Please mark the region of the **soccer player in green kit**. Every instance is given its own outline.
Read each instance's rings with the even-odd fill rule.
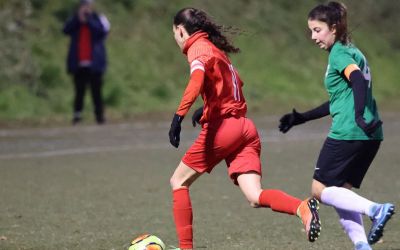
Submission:
[[[379,148],[380,144],[383,139],[382,123],[379,117],[376,103],[372,95],[372,86],[371,73],[366,59],[362,52],[351,43],[347,26],[347,10],[343,4],[336,2],[330,2],[326,5],[322,4],[312,9],[308,16],[308,26],[311,31],[311,38],[320,48],[329,52],[329,57],[324,84],[329,96],[329,100],[318,107],[303,113],[298,113],[295,109],[281,118],[279,128],[281,132],[286,133],[292,126],[300,124],[329,115],[332,117],[332,126],[318,158],[312,182],[312,194],[323,203],[335,208],[339,216],[341,225],[354,244],[356,250],[370,250],[372,244],[376,243],[382,236],[384,226],[394,213],[395,208],[393,204],[388,203],[380,204],[369,200],[353,192],[351,188],[359,188],[364,177]],[[363,224],[362,215],[368,215],[372,221],[372,226],[367,238]]]

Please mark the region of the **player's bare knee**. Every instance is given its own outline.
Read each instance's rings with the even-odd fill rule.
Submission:
[[[312,196],[320,201],[321,201],[321,194],[324,188],[324,187],[317,186],[313,186],[311,192]]]
[[[183,187],[189,187],[191,184],[192,183],[190,178],[186,178],[179,176],[178,177],[174,175],[170,178],[170,182],[171,188],[174,190]]]
[[[259,202],[258,197],[254,196],[250,197],[246,197],[248,201],[250,206],[253,208],[258,208],[259,206]]]
[[[170,184],[172,189],[174,190],[179,188],[183,186],[183,182],[185,182],[180,178],[175,177],[177,176],[172,176],[170,179]]]
[[[320,201],[321,201],[321,196],[320,192],[316,191],[317,192],[312,191],[312,196]]]
[[[321,197],[322,191],[327,187],[324,184],[314,179],[312,183],[311,192],[312,196],[321,201]]]
[[[251,190],[244,190],[244,194],[246,198],[249,203],[250,206],[254,208],[258,208],[259,206],[259,198],[262,191],[260,188],[260,190],[256,190],[255,189]]]

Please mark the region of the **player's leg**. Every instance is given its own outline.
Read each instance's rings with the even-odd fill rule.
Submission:
[[[193,215],[190,197],[189,194],[189,187],[201,174],[186,165],[181,161],[170,180],[170,182],[173,192],[173,212],[177,235],[178,236],[179,244],[180,249],[193,249]]]
[[[214,167],[223,159],[236,144],[240,145],[241,128],[236,119],[219,119],[221,120],[210,121],[207,126],[203,126],[201,131],[196,140],[188,150],[170,180],[173,191],[173,203],[174,217],[181,249],[191,249],[193,246],[192,219],[192,211],[188,188],[202,173],[206,172],[210,173]]]
[[[239,186],[241,190],[252,207],[256,208],[260,207],[259,203],[260,205],[259,199],[262,191],[263,191],[261,187],[261,177],[258,173],[252,172],[241,174],[237,177],[237,181]]]
[[[333,186],[320,188],[325,185],[316,180],[313,180],[312,186],[312,190],[313,196],[318,198],[321,202],[327,205],[332,206],[339,209],[362,214],[367,215],[371,217],[374,211],[373,208],[380,205],[379,204],[369,200],[346,188]]]
[[[375,203],[358,195],[349,189],[342,187],[347,183],[358,188],[370,164],[364,164],[364,168],[357,163],[358,156],[363,148],[363,143],[360,141],[346,141],[327,138],[320,153],[314,173],[314,179],[312,183],[312,195],[327,205],[333,206],[340,209],[368,215],[370,207]],[[357,180],[352,177],[352,169],[357,169],[355,174],[353,176],[360,176]],[[351,177],[353,180],[349,180]],[[356,164],[357,168],[354,167]]]
[[[380,204],[369,200],[346,188],[333,186],[331,187],[327,187],[321,190],[321,183],[313,179],[313,194],[317,197],[319,197],[320,201],[325,204],[343,210],[366,215],[370,217],[373,222],[370,232],[368,236],[368,242],[372,244],[376,243],[383,234],[383,229],[386,223],[391,217],[394,214],[395,208],[393,204],[389,203]],[[315,186],[318,186],[318,191],[316,190]]]
[[[362,215],[359,213],[343,210],[338,208],[334,208],[339,216],[339,221],[342,227],[355,246],[355,250],[370,250],[373,249],[369,246],[364,228]],[[352,189],[352,184],[346,183],[343,187],[348,189]]]
[[[362,215],[358,213],[348,211],[335,208],[337,213],[339,216],[339,221],[343,229],[348,236],[350,238],[354,245],[359,245],[363,244],[364,246],[368,246],[367,239],[364,228],[363,223]]]
[[[354,244],[356,250],[368,250],[373,249],[369,245],[365,232],[363,224],[362,215],[361,213],[342,209],[337,207],[338,206],[333,206],[336,210],[339,216],[339,221],[347,235]],[[321,201],[325,204],[329,202],[325,196],[321,196],[324,197]],[[342,188],[346,189],[351,188],[351,184],[347,184]],[[361,200],[361,201],[357,199],[357,201],[352,202],[366,202]],[[320,186],[322,185],[317,185]]]
[[[313,196],[319,199],[323,203],[327,205],[332,206],[339,209],[362,214],[372,217],[376,209],[382,205],[369,200],[346,188],[333,186],[327,187],[320,182],[314,179],[312,185],[312,192]]]
[[[277,212],[286,213],[292,215],[296,215],[300,217],[306,229],[308,239],[313,242],[318,238],[320,231],[320,223],[318,213],[318,204],[316,200],[310,199],[303,201],[280,190],[272,189],[261,189],[261,176],[256,172],[249,172],[247,173],[239,174],[237,178],[237,182],[242,191],[252,207],[268,207]]]
[[[199,173],[194,170],[181,161],[177,168],[175,170],[171,178],[170,179],[170,184],[173,190],[179,189],[182,188],[187,188],[203,173]]]
[[[340,141],[327,138],[325,143],[321,151],[317,164],[312,185],[312,195],[325,204],[339,209],[361,214],[367,215],[374,221],[368,237],[369,244],[375,243],[383,235],[383,228],[394,212],[394,207],[391,203],[381,204],[369,200],[342,186],[346,183],[357,188],[359,188],[364,177],[379,148],[380,141]]]
[[[229,175],[235,184],[238,184],[252,207],[268,207],[275,211],[299,216],[304,224],[310,241],[314,241],[318,237],[320,230],[320,223],[318,215],[318,202],[314,199],[308,199],[302,202],[299,198],[291,196],[280,190],[272,189],[263,190],[261,187],[261,164],[260,159],[261,145],[257,130],[254,124],[250,119],[243,118],[243,133],[242,146],[238,148],[225,158],[228,166]]]
[[[297,209],[302,201],[295,197],[291,196],[287,194],[282,191],[273,189],[267,189],[263,190],[261,187],[261,177],[258,173],[254,172],[249,172],[238,175],[237,180],[240,188],[252,207],[270,207],[273,211],[285,213],[293,215],[297,215]]]

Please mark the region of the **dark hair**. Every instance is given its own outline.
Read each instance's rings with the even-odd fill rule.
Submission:
[[[343,44],[348,44],[351,39],[347,26],[347,9],[345,5],[341,3],[332,1],[325,5],[323,4],[318,5],[309,12],[308,17],[309,20],[316,20],[327,23],[328,27],[331,28],[335,25],[336,31],[336,41],[340,41]]]
[[[222,34],[223,26],[215,24],[208,15],[204,11],[193,8],[184,8],[177,12],[174,18],[174,26],[183,25],[190,36],[197,31],[202,31],[208,33],[208,39],[218,48],[228,53],[236,53],[241,50],[231,44],[226,36]]]

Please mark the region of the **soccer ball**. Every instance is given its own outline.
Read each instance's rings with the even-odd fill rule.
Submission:
[[[144,234],[132,240],[131,245],[128,249],[129,250],[165,250],[166,246],[165,245],[161,239],[154,235],[148,234]]]

